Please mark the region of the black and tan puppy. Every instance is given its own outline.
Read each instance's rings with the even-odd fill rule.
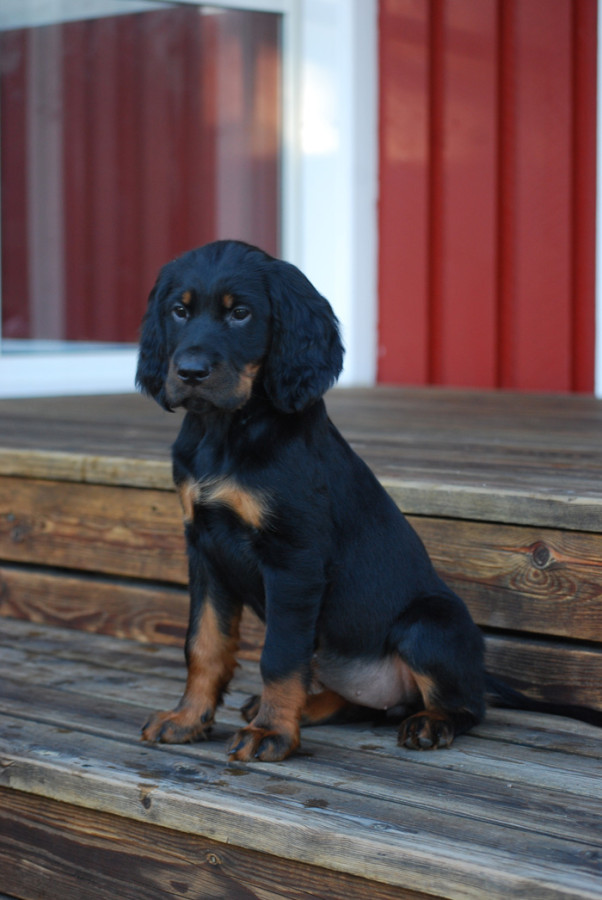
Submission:
[[[247,603],[267,624],[261,661],[263,692],[242,711],[248,723],[237,732],[228,751],[233,759],[282,760],[300,745],[300,724],[321,722],[358,707],[403,712],[399,743],[418,749],[445,746],[480,720],[484,712],[483,641],[464,604],[436,574],[421,541],[363,461],[352,450],[328,418],[322,396],[340,374],[343,352],[336,320],[329,305],[298,269],[243,243],[223,240],[190,252],[161,269],[144,319],[137,376],[138,385],[166,408],[184,407],[187,413],[173,449],[173,470],[184,513],[189,560],[191,605],[186,647],[188,674],[185,692],[176,710],[155,713],[142,731],[145,740],[180,743],[205,738],[234,670],[241,610]]]

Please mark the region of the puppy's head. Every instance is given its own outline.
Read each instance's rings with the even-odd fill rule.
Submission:
[[[343,350],[335,317],[327,302],[298,269],[242,242],[218,241],[192,251],[163,267],[150,296],[142,330],[136,383],[168,410],[180,406],[201,412],[210,405],[230,412],[247,403],[256,386],[260,386],[277,409],[286,412],[299,411],[317,400],[337,380],[342,364]]]

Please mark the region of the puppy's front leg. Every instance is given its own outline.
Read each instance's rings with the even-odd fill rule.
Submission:
[[[300,719],[306,704],[311,675],[311,662],[315,640],[315,627],[324,585],[309,585],[293,584],[289,573],[287,577],[266,577],[266,637],[261,659],[261,672],[264,685],[257,712],[248,725],[237,732],[229,748],[230,757],[237,760],[249,760],[253,758],[265,761],[279,761],[292,754],[300,745]]]
[[[186,643],[186,658],[188,670],[185,692],[176,708],[172,710],[154,713],[141,731],[143,740],[170,743],[187,743],[206,739],[217,707],[221,702],[223,693],[231,680],[237,663],[235,656],[238,647],[240,610],[230,611],[218,609],[212,596],[207,593],[197,603],[192,591],[190,619]]]

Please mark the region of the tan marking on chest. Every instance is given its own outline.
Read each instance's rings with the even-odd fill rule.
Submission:
[[[194,517],[194,506],[199,505],[222,504],[227,506],[246,524],[258,529],[264,526],[269,514],[269,508],[266,498],[261,492],[242,487],[234,478],[228,477],[202,482],[187,481],[178,486],[178,491],[183,511],[184,521],[188,523],[192,522]]]
[[[176,486],[183,512],[184,523],[189,524],[193,521],[194,515],[194,506],[199,500],[199,484],[192,480],[188,480]]]

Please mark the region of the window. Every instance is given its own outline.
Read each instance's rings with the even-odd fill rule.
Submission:
[[[132,390],[138,325],[157,269],[171,256],[215,237],[243,237],[296,263],[331,302],[342,324],[347,353],[341,383],[372,384],[376,364],[377,0],[213,0],[211,7],[192,0],[2,0],[0,7],[0,160],[2,168],[2,329],[0,333],[0,397]]]
[[[172,257],[212,239],[230,237],[251,241],[276,254],[280,252],[281,185],[281,14],[186,4],[100,0],[38,3],[16,0],[0,13],[0,92],[2,248],[2,311],[0,392],[11,395],[33,393],[56,393],[58,382],[78,379],[78,389],[115,389],[125,381],[133,387],[136,335],[158,267]]]

